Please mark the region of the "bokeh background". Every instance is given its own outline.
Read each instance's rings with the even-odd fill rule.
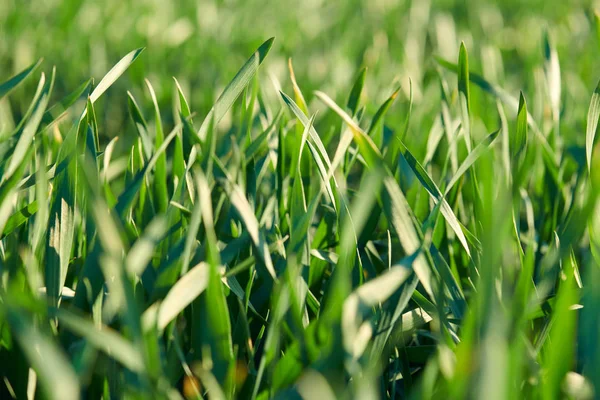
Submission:
[[[361,66],[369,67],[366,89],[370,104],[378,104],[386,98],[397,82],[402,83],[405,96],[409,92],[408,78],[412,78],[416,109],[427,115],[427,90],[438,91],[438,85],[426,85],[434,65],[432,55],[456,62],[460,42],[464,41],[469,50],[471,68],[516,95],[521,88],[528,97],[535,96],[542,74],[544,31],[548,31],[559,55],[564,83],[563,104],[565,113],[572,113],[575,120],[584,121],[586,107],[569,107],[573,104],[585,104],[598,76],[594,68],[600,48],[595,36],[594,10],[600,3],[580,0],[560,1],[529,0],[525,1],[417,0],[330,1],[314,0],[290,3],[283,1],[259,1],[65,0],[24,1],[4,0],[0,3],[0,72],[7,78],[41,57],[45,59],[45,70],[57,66],[56,98],[68,93],[89,77],[99,78],[126,53],[137,47],[146,47],[144,54],[106,96],[100,109],[107,122],[104,134],[114,136],[124,127],[126,89],[141,88],[144,77],[151,80],[162,106],[170,107],[173,95],[173,76],[179,80],[196,112],[205,115],[222,89],[253,50],[268,37],[276,36],[275,45],[260,73],[263,92],[275,97],[274,84],[290,89],[287,59],[292,56],[298,81],[310,103],[312,90],[319,89],[335,97],[346,93]],[[29,90],[24,89],[12,96],[14,113],[24,110]],[[544,112],[542,102],[532,110],[537,118]]]

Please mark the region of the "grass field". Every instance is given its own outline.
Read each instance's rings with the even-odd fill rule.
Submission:
[[[307,2],[110,0],[1,0],[0,9],[0,398],[26,399],[517,399],[600,399],[600,153],[595,136],[600,115],[600,2],[568,1],[385,0],[330,2],[311,0]]]

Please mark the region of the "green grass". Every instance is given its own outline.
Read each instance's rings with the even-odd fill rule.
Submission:
[[[307,3],[303,5],[186,1],[178,9],[165,2],[55,0],[22,5],[6,0],[0,8],[0,114],[0,398],[37,399],[119,398],[436,399],[491,398],[592,399],[600,396],[600,217],[597,131],[600,105],[596,55],[600,44],[599,18],[588,5],[538,2],[495,5],[472,1]]]

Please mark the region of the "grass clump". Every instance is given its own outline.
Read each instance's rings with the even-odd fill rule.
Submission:
[[[598,91],[582,89],[590,78],[562,58],[549,32],[541,32],[539,54],[506,62],[506,79],[500,49],[490,45],[477,58],[464,43],[443,43],[451,29],[446,14],[439,14],[435,50],[422,57],[415,77],[386,80],[380,66],[358,67],[345,87],[316,87],[305,61],[288,62],[286,72],[264,74],[265,67],[282,59],[273,38],[260,43],[217,95],[184,82],[134,70],[154,48],[129,51],[97,82],[90,78],[66,90],[62,71],[38,60],[0,83],[0,364],[3,397],[64,399],[93,398],[499,398],[595,398],[600,392],[600,321],[598,192],[596,132],[600,110]],[[415,25],[410,28],[424,47],[431,35]],[[530,71],[536,78],[530,83],[515,71]],[[167,45],[155,47],[164,56]]]

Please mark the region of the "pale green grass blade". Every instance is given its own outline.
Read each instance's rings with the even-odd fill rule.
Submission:
[[[259,256],[264,264],[268,273],[273,279],[277,279],[277,277],[265,237],[259,226],[259,224],[245,195],[243,190],[238,185],[233,185],[230,189],[230,199],[231,203],[235,208],[246,229],[250,236]]]
[[[316,91],[315,95],[321,100],[330,108],[339,115],[350,128],[354,134],[354,138],[359,148],[361,154],[369,166],[373,167],[377,165],[381,162],[382,156],[379,150],[373,141],[356,123],[349,115],[345,112],[328,96],[322,92]]]
[[[172,321],[204,291],[208,287],[209,273],[209,265],[203,262],[188,271],[187,273],[174,284],[163,301],[159,305],[156,323],[159,330],[164,330],[171,321]],[[147,318],[145,315],[143,319]]]
[[[410,214],[410,209],[405,197],[400,189],[398,185],[392,177],[385,177],[384,184],[388,198],[388,202],[383,208],[400,241],[402,247],[407,255],[411,255],[419,251],[421,247],[421,242],[412,221]],[[413,262],[413,268],[421,283],[429,295],[433,297],[432,280],[432,271],[423,254],[419,254]]]
[[[587,116],[586,139],[586,156],[588,171],[592,170],[591,169],[591,165],[592,155],[594,144],[596,132],[600,115],[600,81],[596,87],[592,96],[589,107]]]
[[[96,102],[104,93],[129,67],[137,58],[145,48],[140,48],[130,52],[124,57],[106,74],[95,88],[90,96],[90,99],[92,103]]]

